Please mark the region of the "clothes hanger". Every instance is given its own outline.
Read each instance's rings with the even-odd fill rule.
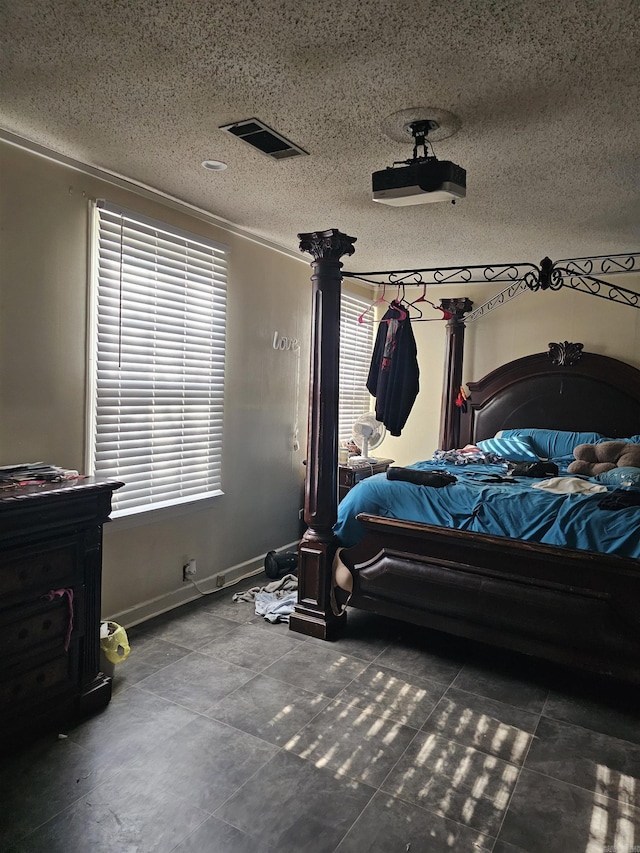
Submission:
[[[417,321],[423,318],[423,314],[422,310],[413,304],[414,303],[406,302],[402,304],[406,305],[409,311],[409,316],[412,321]],[[413,309],[416,313],[415,315],[411,315],[411,313],[409,309]]]
[[[358,323],[362,324],[366,315],[370,311],[378,304],[389,301],[385,299],[386,287],[387,287],[386,283],[383,283],[383,290],[382,295],[373,302],[368,307],[358,318]]]
[[[385,298],[387,284],[386,281],[383,285],[383,292],[381,296],[373,302],[368,307],[358,318],[358,323],[363,323],[367,314],[378,304],[385,302],[387,302],[394,311],[398,312],[399,316],[392,319],[405,320],[408,315],[408,310],[402,306],[398,299],[394,299],[390,301]]]
[[[397,288],[396,295],[389,303],[390,309],[397,313],[398,317],[383,318],[382,321],[387,322],[392,319],[402,321],[406,319],[409,315],[407,308],[403,307],[402,302],[404,298],[404,284],[401,282],[388,281],[389,286],[396,285]],[[400,290],[401,286],[403,297],[400,296]],[[386,282],[384,286],[386,287]]]
[[[402,282],[402,298],[399,300],[401,304],[405,306],[407,310],[409,318],[413,321],[416,321],[422,318],[423,314],[422,309],[415,307],[414,309],[415,303],[410,302],[406,299],[405,286]],[[417,316],[411,316],[411,307],[417,312]],[[417,302],[422,300],[416,300]]]
[[[419,303],[424,302],[431,306],[435,310],[442,312],[442,317],[438,319],[446,320],[450,319],[452,315],[447,311],[440,306],[435,305],[434,303],[426,298],[426,292],[427,284],[425,281],[423,284],[423,291],[421,295],[413,302],[409,304],[414,307]]]
[[[408,310],[403,307],[399,300],[395,299],[390,302],[390,308],[395,311],[400,315],[396,318],[389,318],[392,319],[396,319],[400,321],[406,320],[409,315]],[[389,320],[386,321],[389,322]]]

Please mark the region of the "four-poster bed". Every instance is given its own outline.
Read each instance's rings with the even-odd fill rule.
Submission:
[[[339,550],[339,564],[349,574],[350,606],[591,671],[640,683],[640,560],[372,515],[358,516],[367,536],[354,546]],[[555,430],[594,431],[615,439],[640,434],[640,370],[605,356],[579,352],[559,344],[552,353],[540,353],[511,361],[469,386],[471,397],[465,414],[454,403],[461,384],[465,318],[473,304],[466,298],[447,300],[447,353],[439,446],[446,450],[493,437],[501,428],[530,426]],[[313,316],[305,518],[308,527],[298,549],[299,599],[289,624],[292,630],[328,640],[342,630],[346,617],[334,600],[333,564],[339,544],[333,530],[337,515],[337,432],[338,368],[341,256],[352,254],[355,239],[334,230],[301,235],[301,249],[312,254]],[[545,259],[537,275],[531,272],[528,289],[562,286],[562,275],[577,275],[591,293],[605,283],[578,272],[566,262],[561,271]],[[613,287],[613,299],[637,306],[636,293]],[[635,508],[638,524],[640,537],[640,508]]]

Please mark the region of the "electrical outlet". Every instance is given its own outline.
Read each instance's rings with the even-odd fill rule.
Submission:
[[[224,586],[225,582],[225,575],[223,574],[218,574],[216,577],[216,587],[220,588]]]
[[[191,578],[196,575],[197,568],[196,565],[196,560],[192,559],[183,565],[183,581],[187,581]]]

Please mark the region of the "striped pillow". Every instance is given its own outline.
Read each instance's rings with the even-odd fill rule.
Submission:
[[[529,436],[518,436],[520,437],[502,438],[494,438],[477,441],[477,445],[484,453],[491,452],[507,460],[517,462],[534,462],[539,460]]]
[[[594,432],[567,431],[546,429],[529,429],[506,429],[497,435],[503,438],[529,437],[534,450],[541,459],[566,459],[573,460],[573,449],[580,444],[595,444],[602,440],[601,434]]]

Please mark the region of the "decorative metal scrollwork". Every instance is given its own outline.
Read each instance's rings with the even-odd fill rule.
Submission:
[[[540,275],[538,271],[530,271],[525,274],[522,281],[523,285],[528,289],[532,291],[535,291],[541,288],[540,281]]]
[[[640,252],[616,255],[571,259],[554,262],[548,257],[543,258],[539,265],[520,263],[495,265],[416,269],[358,273],[344,271],[343,276],[362,280],[374,285],[396,285],[465,284],[509,281],[509,286],[469,314],[465,319],[466,324],[471,322],[527,291],[558,290],[565,287],[621,304],[640,309],[640,293],[597,278],[597,275],[614,275],[640,271]],[[317,232],[313,235],[299,235],[304,237],[316,236]]]
[[[389,273],[389,284],[395,286],[405,285],[406,286],[418,285],[423,283],[422,274],[418,271],[413,271],[405,274],[395,273]]]
[[[575,273],[589,275],[612,275],[640,270],[640,252],[588,258],[563,259],[556,262],[559,267],[563,267],[571,274]]]
[[[540,267],[536,273],[528,273],[525,277],[526,283],[530,290],[534,291],[541,290],[558,290],[563,286],[562,273],[554,264],[549,257],[545,257],[541,262]]]
[[[465,324],[469,324],[509,301],[526,292],[530,289],[527,283],[525,278],[515,284],[511,285],[475,309],[465,317]],[[526,275],[533,275],[533,273],[529,273]]]
[[[433,282],[438,284],[451,283],[465,283],[472,280],[472,273],[470,268],[458,268],[456,269],[434,270],[433,273]]]
[[[544,257],[541,262],[538,280],[538,285],[540,289],[545,290],[551,287],[553,268],[553,263],[549,257]]]
[[[627,305],[631,307],[640,308],[640,293],[606,282],[585,274],[572,273],[570,269],[558,269],[562,280],[562,286],[612,301]]]
[[[548,344],[549,348],[548,356],[553,364],[557,366],[571,366],[582,358],[583,343],[572,343],[565,341],[556,343],[552,342]]]
[[[376,285],[390,284],[394,285],[404,279],[407,285],[416,284],[455,284],[505,282],[516,282],[521,280],[527,275],[533,275],[537,281],[539,273],[538,267],[532,264],[522,263],[511,263],[500,265],[471,266],[440,268],[423,268],[369,272],[355,272],[345,271],[341,274],[346,278],[355,278]],[[413,275],[419,275],[420,279],[411,282],[406,279]]]

